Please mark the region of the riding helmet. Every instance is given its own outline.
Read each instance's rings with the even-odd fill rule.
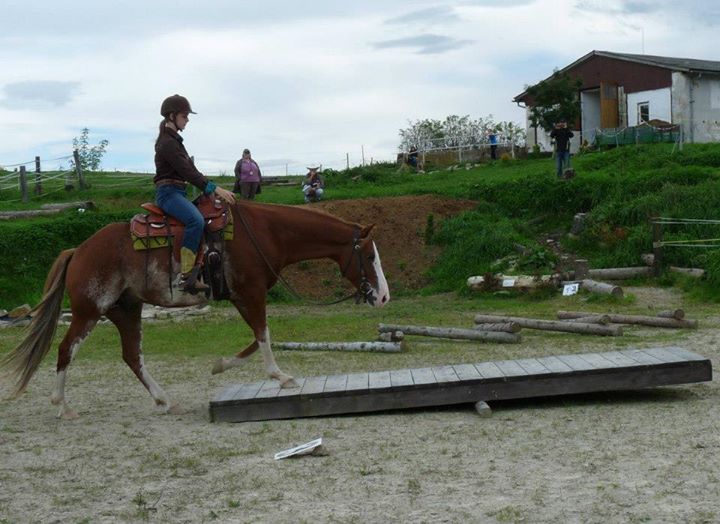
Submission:
[[[166,98],[162,103],[160,112],[163,117],[167,117],[172,113],[186,113],[197,114],[192,109],[188,99],[178,94],[176,94]]]

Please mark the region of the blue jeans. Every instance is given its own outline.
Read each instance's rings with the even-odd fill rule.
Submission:
[[[163,185],[156,189],[156,203],[163,211],[177,219],[185,225],[182,247],[185,247],[197,254],[204,229],[204,219],[202,215],[195,205],[187,199],[187,194],[185,190],[172,185]]]
[[[564,168],[569,165],[569,161],[570,155],[569,150],[564,152],[555,152],[556,158],[556,162],[557,176],[560,177],[563,175]]]

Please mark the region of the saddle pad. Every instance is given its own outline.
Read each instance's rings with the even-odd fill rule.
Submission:
[[[151,249],[172,246],[174,238],[184,230],[184,225],[174,218],[152,214],[137,214],[130,220],[130,231],[134,250],[140,250]],[[222,231],[224,240],[232,240],[234,232],[232,214],[228,208],[224,207],[219,213],[214,213],[210,216],[204,215],[206,232],[214,233]]]

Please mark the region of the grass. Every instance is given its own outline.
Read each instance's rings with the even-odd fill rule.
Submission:
[[[556,262],[537,240],[550,232],[560,233],[564,249],[589,259],[593,268],[640,264],[640,255],[652,249],[648,218],[656,216],[714,219],[720,206],[720,144],[692,144],[677,152],[668,143],[625,147],[579,155],[573,161],[579,176],[569,182],[555,179],[552,159],[520,159],[417,174],[397,168],[396,164],[379,164],[342,171],[325,170],[328,199],[374,198],[429,194],[478,201],[477,209],[443,222],[428,218],[425,235],[444,250],[429,274],[432,281],[425,293],[462,290],[466,276],[505,269],[496,263],[514,253],[518,243],[530,252],[514,259],[518,272],[547,272]],[[48,218],[37,218],[0,223],[0,264],[17,270],[0,274],[0,307],[10,308],[22,302],[37,303],[46,272],[59,251],[78,244],[103,225],[113,221],[124,221],[138,211],[139,203],[153,199],[152,176],[101,172],[87,174],[88,189],[64,192],[62,179],[46,183],[47,194],[31,197],[29,204],[18,203],[19,191],[14,188],[0,190],[0,211],[37,208],[44,202],[95,200],[98,210],[80,215],[73,210]],[[720,301],[720,250],[668,248],[664,256],[667,264],[708,269],[707,282],[683,282],[683,287],[706,300]],[[267,186],[257,200],[264,202],[299,205],[302,201],[299,186]],[[720,226],[675,226],[666,228],[665,239],[720,238]],[[589,212],[584,232],[576,239],[565,238],[574,213]],[[217,182],[228,188],[232,182],[231,177],[220,177]],[[271,297],[275,301],[287,299],[281,295]]]

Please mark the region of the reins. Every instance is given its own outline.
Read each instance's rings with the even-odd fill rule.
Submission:
[[[272,265],[260,247],[258,241],[240,209],[238,205],[236,208],[241,221],[253,245],[260,256],[275,278],[282,283],[292,296],[299,300],[312,305],[319,305],[324,306],[337,304],[343,302],[352,298],[356,299],[357,304],[362,300],[373,303],[372,290],[369,282],[365,275],[364,265],[360,251],[359,236],[359,232],[356,228],[353,238],[352,251],[357,254],[358,264],[361,280],[359,289],[355,292],[342,298],[333,301],[319,302],[302,297],[290,284],[283,276],[276,272]],[[345,267],[340,274],[344,276],[349,268],[353,258],[352,253]]]

